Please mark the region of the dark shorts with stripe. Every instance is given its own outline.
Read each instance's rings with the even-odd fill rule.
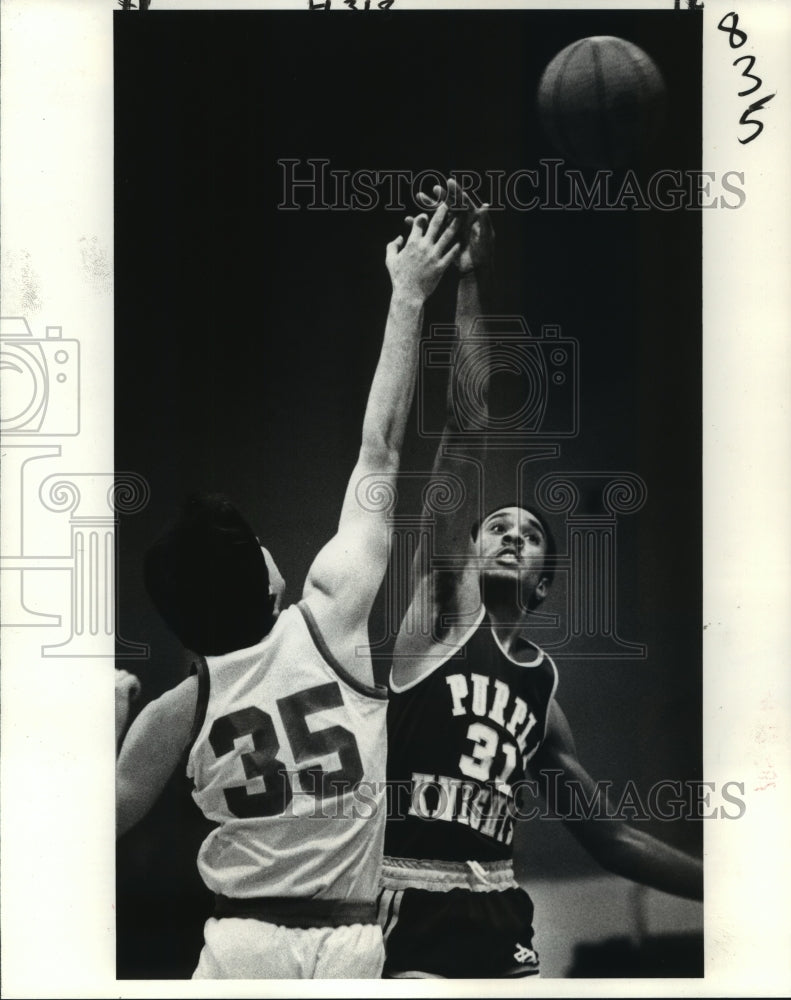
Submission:
[[[528,893],[514,885],[488,890],[478,885],[473,889],[459,886],[456,879],[448,879],[451,888],[418,888],[405,884],[405,879],[388,879],[386,862],[378,903],[386,953],[383,978],[517,978],[539,974],[538,957],[532,947],[533,927],[533,905]]]

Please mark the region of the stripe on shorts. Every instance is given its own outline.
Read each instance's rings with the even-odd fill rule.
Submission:
[[[404,890],[394,890],[384,889],[382,894],[383,900],[383,904],[387,906],[387,917],[383,925],[383,939],[386,943],[389,936],[397,924],[399,915],[400,907],[404,894]],[[382,905],[380,912],[384,909]]]

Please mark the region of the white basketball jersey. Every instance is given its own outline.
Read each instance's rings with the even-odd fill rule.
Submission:
[[[385,817],[386,689],[364,685],[349,674],[331,654],[307,605],[303,602],[282,612],[268,636],[256,646],[202,661],[200,675],[205,715],[188,757],[187,773],[194,781],[193,797],[205,815],[220,825],[205,839],[198,856],[198,869],[208,887],[217,894],[239,898],[289,896],[334,899],[374,900],[382,852]]]

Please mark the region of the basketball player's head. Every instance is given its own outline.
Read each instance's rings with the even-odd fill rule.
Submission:
[[[278,610],[285,583],[269,553],[263,550],[250,526],[234,505],[222,495],[196,495],[188,499],[176,520],[147,551],[144,568],[145,584],[152,601],[165,622],[187,649],[206,655],[218,655],[256,644],[271,630]]]
[[[480,567],[483,598],[485,603],[496,601],[517,602],[518,606],[533,610],[545,599],[553,580],[556,549],[554,538],[548,525],[540,514],[520,506],[504,506],[496,509],[474,524],[471,531],[473,550]]]

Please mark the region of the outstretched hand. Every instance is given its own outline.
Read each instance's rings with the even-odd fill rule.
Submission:
[[[493,265],[494,245],[494,232],[490,217],[488,204],[477,207],[469,196],[452,177],[447,180],[447,191],[438,184],[433,187],[434,199],[420,191],[416,197],[420,206],[428,210],[438,209],[440,205],[447,204],[453,217],[460,220],[461,229],[460,234],[461,250],[457,262],[460,273],[465,274],[484,268],[489,268]],[[411,217],[407,217],[407,223],[412,221]]]
[[[440,201],[430,220],[425,213],[409,220],[412,227],[406,241],[401,235],[387,245],[386,254],[386,264],[392,280],[394,292],[398,291],[423,300],[431,295],[447,267],[460,255],[460,244],[454,240],[460,224],[457,217],[448,222],[450,210],[446,201]]]

